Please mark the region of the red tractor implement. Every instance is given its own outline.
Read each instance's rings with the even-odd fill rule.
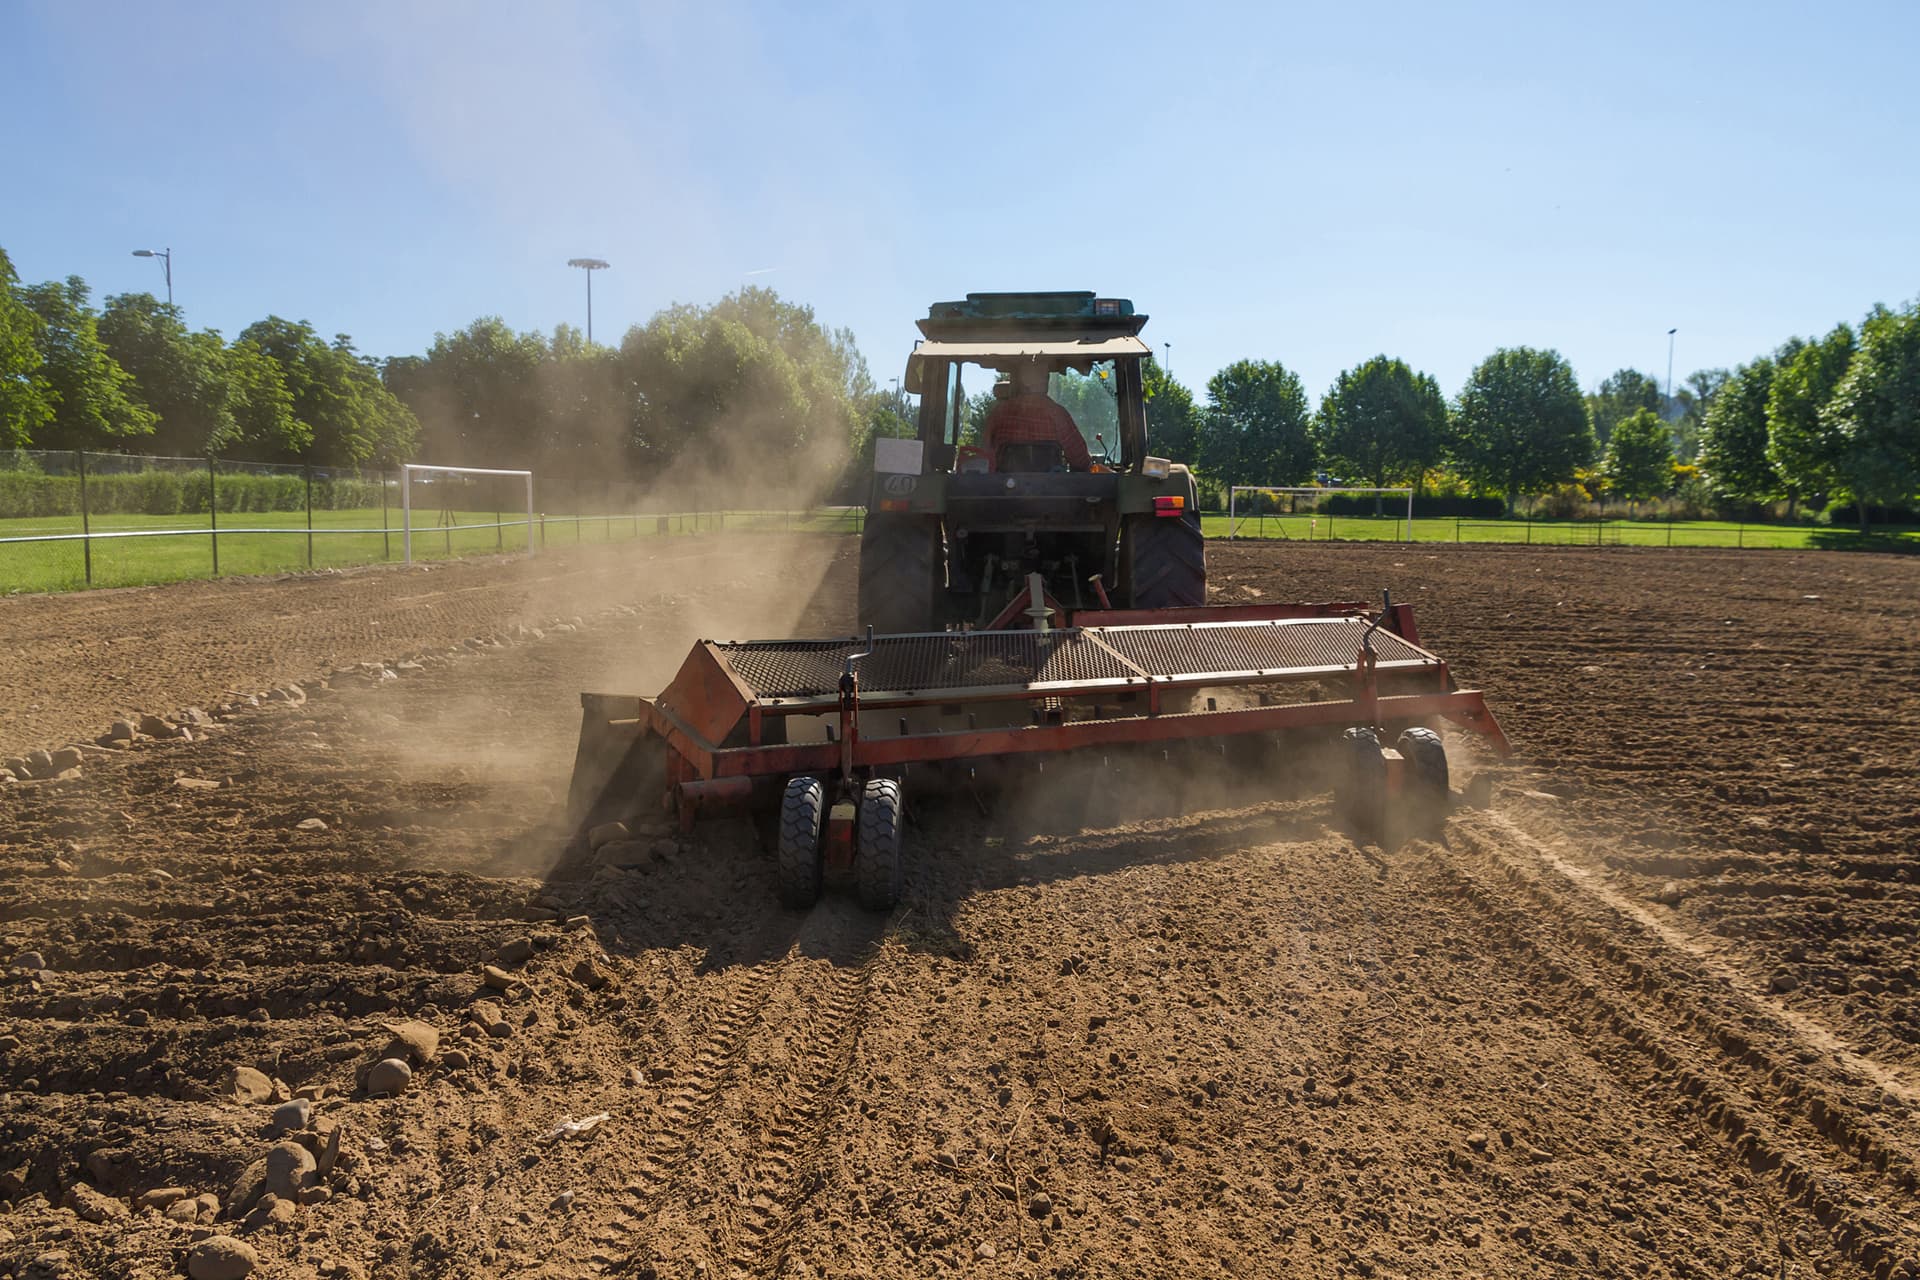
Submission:
[[[1018,629],[930,632],[819,640],[699,641],[659,697],[584,693],[582,734],[569,798],[570,818],[584,834],[606,818],[670,811],[686,829],[714,812],[754,813],[774,835],[782,901],[801,908],[817,899],[827,873],[850,877],[864,906],[890,908],[901,892],[905,797],[912,791],[981,788],[1010,771],[1059,756],[1164,751],[1177,743],[1319,733],[1335,746],[1336,808],[1356,833],[1376,836],[1391,817],[1406,830],[1442,821],[1451,801],[1445,750],[1433,726],[1446,721],[1477,734],[1502,756],[1508,744],[1480,693],[1457,688],[1444,660],[1420,644],[1409,606],[1384,603],[1376,612],[1356,603],[1063,611],[1034,574],[1022,608],[1006,611]]]

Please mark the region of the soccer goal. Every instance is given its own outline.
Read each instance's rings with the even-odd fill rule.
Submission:
[[[525,527],[527,555],[535,551],[533,473],[529,470],[510,470],[407,464],[402,467],[401,486],[404,560],[411,565],[417,511],[435,511],[432,524],[417,527],[445,535],[450,549],[453,530],[496,530],[496,544],[503,544],[504,529]],[[517,509],[520,497],[514,478],[524,481],[525,519],[506,519],[505,511]],[[496,518],[492,521],[470,519],[472,513],[492,511]]]
[[[1318,498],[1336,494],[1377,495],[1405,495],[1404,542],[1413,541],[1413,489],[1409,487],[1301,486],[1263,486],[1237,485],[1230,488],[1228,540],[1232,540],[1244,522],[1273,516],[1299,515],[1300,498]],[[1400,516],[1396,516],[1395,541],[1401,540]],[[1318,519],[1317,515],[1309,526],[1310,534]],[[1331,530],[1333,518],[1326,516]]]

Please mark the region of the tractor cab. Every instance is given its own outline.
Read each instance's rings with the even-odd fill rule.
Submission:
[[[863,546],[859,619],[889,633],[981,624],[995,617],[1034,572],[1066,607],[1144,608],[1204,603],[1204,557],[1193,483],[1185,467],[1150,454],[1142,366],[1152,351],[1139,335],[1147,320],[1128,299],[1077,293],[978,293],[932,306],[918,325],[924,337],[909,357],[903,386],[920,399],[916,439],[876,441]]]

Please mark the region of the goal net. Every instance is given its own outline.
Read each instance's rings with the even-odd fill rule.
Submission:
[[[443,536],[451,553],[454,531],[471,532],[494,530],[496,546],[505,550],[507,529],[524,530],[526,553],[532,555],[535,549],[533,472],[529,471],[404,464],[401,475],[404,562],[413,563],[415,531]]]
[[[1395,520],[1395,541],[1412,541],[1413,487],[1303,486],[1263,486],[1237,485],[1230,488],[1228,540],[1232,540],[1247,522],[1260,521],[1259,536],[1268,536],[1270,529],[1266,524],[1267,518],[1280,517],[1309,518],[1308,536],[1312,536],[1317,520],[1333,518],[1318,511],[1318,499],[1338,494],[1394,496],[1397,500],[1385,506]],[[1288,538],[1287,521],[1278,524],[1279,536]],[[1404,508],[1396,498],[1404,494]]]

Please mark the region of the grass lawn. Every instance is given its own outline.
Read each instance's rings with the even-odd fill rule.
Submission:
[[[1475,520],[1444,518],[1414,518],[1413,541],[1569,546],[1611,546],[1907,550],[1920,552],[1920,531],[1909,528],[1877,529],[1864,539],[1856,531],[1815,526],[1772,526],[1713,521],[1676,522]],[[1313,541],[1404,541],[1408,522],[1404,518],[1290,515],[1240,518],[1234,534],[1235,538]],[[1228,533],[1228,516],[1205,515],[1201,521],[1207,538],[1225,538]]]
[[[385,532],[380,508],[313,512],[312,540],[308,540],[306,512],[240,513],[221,515],[218,547],[220,575],[263,574],[401,560],[404,555],[399,509],[388,511]],[[206,516],[131,515],[96,515],[89,523],[93,535],[179,529],[179,536],[98,536],[91,540],[91,583],[96,586],[140,585],[213,576],[212,539]],[[725,529],[739,531],[851,531],[858,528],[856,510],[824,509],[807,512],[712,512],[663,516],[544,516],[533,532],[539,544],[560,546]],[[88,585],[86,552],[83,542],[0,542],[0,594],[76,589]],[[525,524],[497,529],[472,527],[516,519],[514,513],[458,512],[442,527],[437,511],[426,528],[416,522],[413,541],[415,560],[526,549]],[[0,539],[82,532],[78,516],[0,519]]]

